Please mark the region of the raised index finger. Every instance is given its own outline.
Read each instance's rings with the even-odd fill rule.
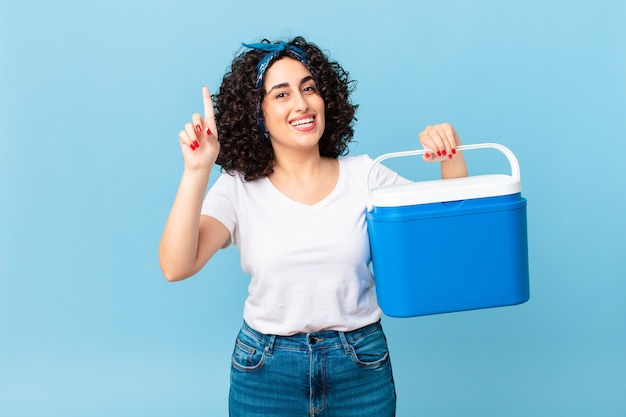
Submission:
[[[204,105],[205,123],[209,124],[210,128],[215,128],[214,123],[215,118],[214,113],[213,105],[210,93],[207,86],[203,86],[202,91]]]

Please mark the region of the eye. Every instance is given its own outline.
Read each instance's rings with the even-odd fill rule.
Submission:
[[[310,93],[317,94],[317,89],[315,85],[308,85],[303,88],[303,93],[307,93],[312,94]]]

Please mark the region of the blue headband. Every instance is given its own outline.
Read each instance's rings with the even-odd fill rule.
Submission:
[[[301,49],[295,46],[282,42],[273,44],[264,42],[251,44],[242,43],[243,46],[253,49],[268,52],[259,62],[257,65],[257,78],[256,87],[259,88],[262,86],[265,73],[268,68],[281,51],[288,49],[289,55],[301,62],[309,70],[309,65],[306,58],[306,53]],[[257,118],[259,127],[266,141],[269,143],[269,136],[265,128],[261,108],[261,100],[259,99],[257,107]]]
[[[286,49],[289,49],[289,54],[295,58],[308,68],[308,63],[306,59],[306,53],[298,47],[282,42],[273,44],[269,43],[258,43],[250,44],[242,43],[243,46],[253,49],[268,52],[259,62],[257,65],[257,80],[256,87],[258,88],[262,86],[264,76],[267,69],[280,52]]]

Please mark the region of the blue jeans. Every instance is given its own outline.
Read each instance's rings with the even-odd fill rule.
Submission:
[[[307,334],[299,334],[287,337],[262,334],[244,324],[237,338],[232,358],[229,410],[231,417],[277,417],[281,416],[296,417],[390,417],[395,415],[396,395],[387,345],[381,326],[379,322],[351,332],[324,331]]]

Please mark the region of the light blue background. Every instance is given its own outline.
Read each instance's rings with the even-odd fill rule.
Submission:
[[[200,85],[206,84],[215,91],[240,42],[302,34],[328,51],[360,82],[354,98],[360,106],[353,154],[378,154],[417,147],[417,134],[426,124],[450,120],[467,143],[499,142],[514,150],[521,164],[523,193],[528,200],[531,300],[520,306],[409,319],[384,319],[392,351],[398,394],[398,416],[626,416],[626,244],[624,155],[626,151],[626,3],[619,1],[398,1],[236,2],[188,0],[170,1],[0,1],[0,415],[10,417],[226,416],[230,354],[240,322],[247,282],[233,248],[218,255],[197,277],[178,284],[166,283],[158,270],[157,245],[183,168],[176,134],[194,111],[201,111]],[[467,155],[472,173],[500,169],[495,154]],[[443,268],[454,261],[454,245],[431,255]],[[417,180],[431,168],[415,161],[411,166]]]

